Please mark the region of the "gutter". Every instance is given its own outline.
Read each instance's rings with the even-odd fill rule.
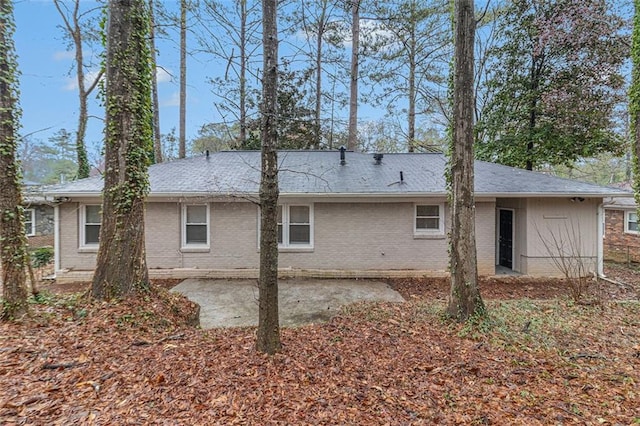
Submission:
[[[281,192],[279,196],[293,198],[297,197],[330,198],[356,198],[379,197],[390,198],[423,197],[427,198],[436,197],[448,197],[448,192],[411,192],[354,192],[334,193],[330,192],[314,193],[303,193],[299,192],[293,193]],[[506,198],[529,198],[533,197],[548,198],[561,198],[584,197],[594,198],[615,197],[628,197],[628,193],[589,193],[583,192],[561,193],[556,192],[550,193],[541,192],[529,193],[483,192],[475,192],[475,197]],[[147,199],[162,198],[218,197],[231,197],[235,198],[250,197],[258,197],[260,193],[252,192],[241,193],[221,192],[156,192],[148,194]],[[45,194],[55,198],[90,198],[101,197],[102,192],[64,192],[54,193],[52,192]]]

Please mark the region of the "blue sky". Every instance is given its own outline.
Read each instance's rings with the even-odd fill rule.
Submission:
[[[16,34],[15,41],[20,72],[20,104],[23,110],[21,134],[44,140],[63,127],[72,133],[77,127],[78,106],[77,89],[73,64],[73,52],[67,52],[62,30],[58,26],[62,22],[52,0],[20,0],[15,3]],[[206,83],[207,77],[214,71],[211,64],[188,57],[187,130],[187,139],[193,138],[201,125],[218,119],[213,109],[211,87]],[[159,73],[160,117],[162,132],[165,133],[178,126],[178,85],[179,55],[174,43],[159,41],[159,52],[158,62],[166,72]],[[99,152],[103,123],[98,117],[91,117],[86,141],[95,156]],[[90,113],[99,117],[103,115],[94,91],[91,97]],[[95,2],[88,0],[83,3],[83,7]]]

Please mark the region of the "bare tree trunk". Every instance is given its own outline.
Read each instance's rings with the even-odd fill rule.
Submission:
[[[16,134],[19,116],[17,93],[17,63],[13,38],[15,28],[12,0],[0,0],[0,189],[0,247],[3,293],[3,304],[2,319],[19,319],[28,312],[25,265],[27,261],[26,240],[24,232],[20,170],[16,159],[17,141]]]
[[[246,25],[248,17],[247,14],[247,0],[239,0],[241,9],[240,47],[240,65],[239,98],[239,106],[240,110],[239,115],[239,120],[240,132],[239,130],[240,147],[244,147],[247,140],[247,122],[246,99],[247,95],[246,84],[247,58],[246,59],[247,35]]]
[[[259,310],[259,320],[257,334],[256,350],[272,355],[281,349],[280,339],[278,303],[278,256],[277,207],[279,192],[278,185],[277,142],[278,137],[277,126],[278,46],[277,19],[277,0],[262,0],[263,12],[263,81],[261,114],[262,156],[262,171],[260,187],[261,224],[260,247]]]
[[[318,149],[320,147],[321,127],[322,99],[322,63],[323,57],[322,53],[323,43],[323,39],[327,23],[327,9],[328,5],[326,0],[323,0],[321,7],[321,14],[317,23],[318,25],[316,37],[316,61],[315,65],[316,71],[315,116],[314,118],[316,129],[314,148]]]
[[[152,96],[153,118],[153,135],[154,141],[153,145],[154,159],[154,163],[163,163],[163,157],[160,124],[159,97],[158,94],[157,71],[157,59],[155,40],[155,21],[154,0],[149,0],[150,26],[150,36],[149,34],[152,63]]]
[[[180,86],[179,129],[179,158],[185,158],[186,154],[186,18],[187,0],[181,0],[180,3]]]
[[[451,154],[452,222],[450,237],[451,248],[450,253],[451,291],[447,313],[451,317],[463,322],[473,315],[484,315],[485,309],[478,288],[477,259],[475,236],[474,169],[473,145],[474,141],[474,46],[475,28],[474,5],[473,0],[455,0],[455,65],[454,74],[453,137]]]
[[[408,152],[414,152],[415,148],[415,137],[416,115],[416,101],[417,97],[415,79],[416,81],[416,70],[417,66],[416,61],[416,24],[417,26],[416,6],[415,1],[411,1],[411,13],[415,16],[411,16],[410,21],[411,28],[409,42],[409,74],[408,78],[409,88],[408,99],[409,103],[408,114]]]
[[[358,110],[358,102],[359,58],[360,21],[359,14],[360,0],[352,0],[352,49],[351,62],[350,101],[349,115],[348,144],[347,149],[356,151],[357,146],[357,132]]]
[[[54,0],[54,4],[63,20],[65,29],[72,40],[75,50],[76,72],[76,78],[78,87],[79,107],[78,125],[76,133],[76,152],[78,169],[77,178],[84,178],[89,177],[90,169],[85,141],[88,118],[88,97],[95,88],[104,73],[100,71],[88,88],[85,82],[86,76],[84,70],[83,39],[82,26],[80,20],[80,0],[74,0],[73,9],[69,18],[62,7],[67,8],[62,0]]]
[[[106,80],[106,148],[102,219],[97,265],[92,284],[91,296],[102,299],[108,299],[147,290],[148,284],[144,234],[144,202],[148,186],[147,168],[152,147],[151,110],[151,81],[150,50],[148,41],[149,19],[146,0],[110,0],[108,4],[109,15],[107,27]]]

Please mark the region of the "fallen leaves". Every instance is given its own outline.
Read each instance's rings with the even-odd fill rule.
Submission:
[[[610,303],[604,311],[594,307],[572,306],[561,300],[488,302],[492,317],[486,324],[462,325],[447,323],[440,318],[443,305],[419,294],[406,304],[356,304],[328,323],[282,330],[283,352],[271,357],[254,352],[254,328],[223,329],[204,331],[185,326],[195,307],[179,296],[160,291],[158,295],[112,304],[94,304],[78,299],[53,299],[33,307],[35,314],[30,322],[0,325],[0,424],[222,424],[394,424],[631,424],[640,417],[638,340],[640,331],[640,305],[636,302]]]

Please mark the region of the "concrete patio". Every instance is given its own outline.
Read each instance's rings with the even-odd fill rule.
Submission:
[[[345,279],[280,279],[279,284],[279,304],[280,324],[284,326],[295,326],[326,321],[338,313],[341,306],[361,301],[404,302],[402,296],[382,281]],[[252,279],[224,280],[194,278],[185,280],[171,290],[182,294],[201,305],[200,322],[202,328],[257,326],[258,320],[258,292],[257,281]]]

